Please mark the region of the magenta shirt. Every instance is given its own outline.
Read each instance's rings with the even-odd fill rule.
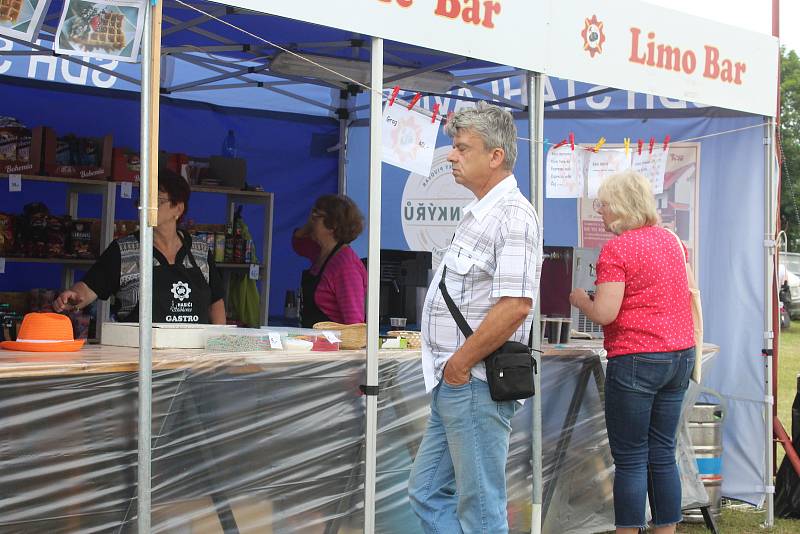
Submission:
[[[616,319],[604,327],[604,346],[610,358],[623,354],[679,351],[694,345],[693,322],[685,263],[687,256],[684,246],[679,247],[675,236],[661,227],[647,226],[638,229],[627,231],[607,242],[603,247],[597,263],[597,284],[608,282],[625,282],[622,304]]]
[[[325,268],[314,296],[315,303],[332,321],[343,324],[349,324],[365,322],[365,299],[367,284],[367,271],[357,254],[349,246],[344,245],[330,259]],[[320,253],[320,246],[310,238],[299,238],[293,237],[292,242],[293,248],[298,255],[311,259],[312,265]],[[317,274],[316,270],[312,269],[312,274]]]

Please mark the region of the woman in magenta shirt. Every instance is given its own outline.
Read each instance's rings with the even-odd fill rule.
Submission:
[[[633,170],[610,176],[601,186],[595,204],[607,230],[617,235],[603,246],[597,264],[596,296],[592,300],[583,289],[574,289],[569,301],[594,322],[603,325],[604,343],[608,358],[605,395],[606,421],[611,451],[615,462],[614,503],[617,534],[634,534],[645,527],[645,502],[648,495],[656,534],[672,534],[681,518],[681,483],[675,459],[675,438],[683,398],[691,376],[695,358],[691,305],[686,266],[686,250],[673,233],[656,225],[659,219],[649,181]]]
[[[343,324],[361,323],[365,321],[365,297],[367,282],[367,271],[357,254],[348,246],[363,230],[363,217],[354,202],[344,195],[324,195],[316,200],[308,221],[303,227],[295,231],[293,237],[293,248],[299,255],[309,258],[313,265],[302,273],[301,288],[301,322],[303,327],[310,328],[317,322],[330,321]]]

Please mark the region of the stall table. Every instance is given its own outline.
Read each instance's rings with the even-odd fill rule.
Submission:
[[[365,351],[309,352],[208,353],[201,350],[153,350],[153,532],[325,532],[359,532],[363,529],[364,435],[365,401],[359,389],[365,377]],[[138,349],[89,345],[75,353],[0,352],[0,532],[135,532],[137,379]],[[612,462],[608,448],[602,404],[603,375],[598,342],[574,346],[545,347],[542,369],[544,532],[595,532],[613,528],[611,505]],[[406,495],[408,474],[427,420],[428,408],[418,351],[385,350],[379,352],[380,376],[376,532],[419,532]],[[532,478],[531,459],[531,402],[514,417],[508,464],[509,521],[512,532],[530,532]]]

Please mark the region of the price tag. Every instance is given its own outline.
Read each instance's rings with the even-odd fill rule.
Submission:
[[[121,188],[121,198],[127,199],[131,199],[132,197],[132,182],[123,182],[120,184]]]
[[[253,280],[259,280],[260,271],[259,268],[259,264],[252,264],[250,265],[249,274],[249,278]]]
[[[9,192],[20,192],[22,188],[22,178],[20,174],[9,174]]]
[[[4,257],[0,257],[0,274],[1,274],[5,273],[5,265],[6,261]]]
[[[329,343],[340,343],[340,340],[338,336],[333,332],[327,331],[323,331],[323,334],[326,339]]]
[[[273,349],[283,349],[283,348],[279,332],[269,332],[268,335],[270,347]]]

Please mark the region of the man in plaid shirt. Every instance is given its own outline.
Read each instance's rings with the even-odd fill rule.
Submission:
[[[511,114],[498,107],[481,102],[474,108],[457,111],[448,121],[446,131],[453,140],[453,148],[448,157],[456,182],[468,188],[477,198],[463,209],[461,222],[429,288],[422,313],[423,366],[426,388],[431,394],[431,416],[414,464],[409,485],[411,505],[428,533],[507,533],[505,466],[508,452],[511,419],[521,404],[516,401],[497,402],[490,398],[483,359],[508,340],[527,343],[532,323],[533,303],[538,291],[542,257],[542,234],[540,222],[530,202],[520,193],[512,170],[517,156],[516,129]],[[475,333],[465,340],[448,309],[438,285],[446,264],[446,289]]]

